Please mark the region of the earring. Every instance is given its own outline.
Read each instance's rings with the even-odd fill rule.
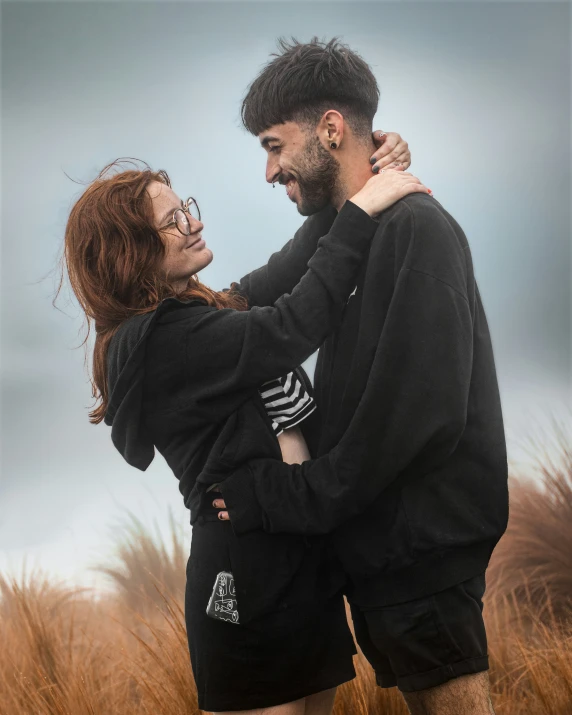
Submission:
[[[337,148],[337,144],[335,142],[331,142],[330,145],[330,146],[332,149],[336,149]]]
[[[274,182],[272,182],[272,183],[272,187],[274,190],[275,186]]]

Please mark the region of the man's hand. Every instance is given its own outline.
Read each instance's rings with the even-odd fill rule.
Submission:
[[[398,133],[392,132],[386,133],[380,130],[375,130],[372,136],[374,143],[378,148],[371,158],[369,163],[372,163],[372,172],[376,173],[383,168],[395,168],[402,165],[405,170],[411,165],[411,155],[406,141],[402,139]]]

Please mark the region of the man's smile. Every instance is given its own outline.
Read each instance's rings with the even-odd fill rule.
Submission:
[[[292,199],[292,196],[297,183],[295,179],[290,179],[286,184],[286,191],[289,198]]]

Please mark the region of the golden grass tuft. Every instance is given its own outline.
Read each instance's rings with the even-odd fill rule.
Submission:
[[[168,543],[163,541],[157,528],[154,533],[135,515],[126,509],[126,518],[121,526],[112,563],[100,563],[93,568],[106,575],[114,584],[123,606],[137,613],[146,613],[155,606],[164,607],[166,602],[159,595],[157,588],[159,584],[162,592],[175,599],[182,600],[184,596],[188,553],[184,545],[184,534],[181,525],[177,523],[170,509],[168,513],[170,532]]]
[[[111,594],[95,594],[88,589],[72,589],[38,571],[18,578],[0,574],[0,715],[193,715],[199,712],[188,652],[183,610],[185,571],[188,555],[182,532],[170,514],[171,532],[168,546],[130,513],[113,562],[96,567],[108,575],[116,589]],[[572,449],[560,431],[558,456],[542,455],[539,484],[513,479],[509,528],[497,548],[488,571],[484,611],[489,641],[493,700],[497,715],[572,715]],[[339,688],[334,715],[407,715],[407,710],[397,689],[378,689],[371,669],[361,654],[356,657],[357,678]]]
[[[507,532],[496,548],[487,573],[487,588],[490,594],[496,596],[513,595],[522,606],[533,607],[536,614],[549,620],[569,618],[572,602],[572,442],[561,426],[554,424],[552,450],[533,442],[536,455],[536,466],[540,479],[536,481],[511,479],[510,488],[510,517]]]

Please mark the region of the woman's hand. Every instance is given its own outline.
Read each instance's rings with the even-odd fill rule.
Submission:
[[[415,192],[420,192],[432,194],[431,190],[424,186],[418,178],[398,167],[397,169],[383,169],[377,175],[370,178],[359,192],[349,199],[358,206],[372,216],[380,213],[408,194]]]
[[[219,511],[218,516],[219,520],[225,520],[229,521],[230,519],[228,512],[226,508],[225,500],[220,497],[215,499],[214,499],[212,503],[213,507],[220,509],[225,509],[225,511]],[[217,492],[221,494],[219,489],[216,487],[209,489],[209,491]]]
[[[372,156],[370,162],[372,165],[372,172],[377,173],[383,168],[395,168],[402,165],[405,170],[411,165],[411,156],[407,142],[396,132],[384,132],[380,130],[375,130],[372,135],[373,142],[378,148]]]

